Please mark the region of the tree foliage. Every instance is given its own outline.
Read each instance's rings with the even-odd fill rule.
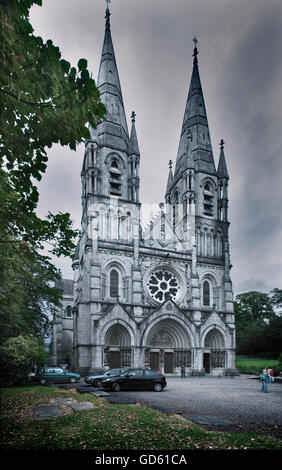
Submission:
[[[253,291],[248,292],[237,295],[234,304],[237,345],[237,352],[243,354],[253,354],[265,352],[276,354],[281,351],[282,337],[282,316],[274,310],[280,305],[282,291],[277,288],[268,293]]]
[[[278,309],[282,309],[282,289],[275,288],[270,292],[270,296],[272,304]]]
[[[60,304],[60,294],[58,290],[53,287],[54,282],[59,276],[57,269],[51,264],[48,257],[40,255],[25,242],[21,242],[14,245],[8,244],[4,253],[0,248],[0,305],[1,319],[0,338],[1,344],[10,338],[22,334],[42,339],[50,334],[50,316]]]
[[[43,365],[46,359],[47,354],[44,350],[43,342],[27,336],[20,335],[9,339],[5,344],[0,346],[0,361],[1,385],[21,384],[28,379],[28,373],[31,371],[34,364]]]
[[[274,312],[272,301],[267,293],[260,292],[254,291],[244,293],[240,294],[236,297],[236,300],[239,305],[239,310],[241,314],[246,320],[250,320],[254,321],[262,319],[269,319],[273,316]]]
[[[0,164],[7,172],[10,185],[16,192],[28,213],[36,208],[39,195],[33,180],[40,180],[47,167],[48,156],[46,150],[56,143],[66,145],[75,150],[78,143],[89,137],[88,122],[94,127],[104,117],[105,109],[94,81],[90,76],[85,58],[78,61],[78,68],[72,67],[70,63],[61,58],[60,50],[49,40],[45,43],[42,38],[34,35],[32,26],[29,21],[29,10],[33,3],[41,6],[41,0],[0,0],[0,7],[0,59],[1,63],[0,80],[0,95],[1,99],[0,116],[1,121]],[[48,225],[52,227],[52,217]],[[24,224],[21,229],[26,229]]]
[[[37,185],[46,171],[48,159],[48,149],[55,143],[75,149],[79,143],[90,137],[88,126],[89,122],[94,128],[104,118],[105,108],[101,102],[99,92],[87,68],[87,61],[82,57],[75,68],[61,57],[60,49],[50,40],[44,42],[42,38],[34,35],[29,19],[29,12],[32,5],[41,5],[42,0],[0,0],[0,214],[0,291],[1,339],[5,341],[20,334],[43,338],[48,331],[49,325],[47,311],[57,306],[59,301],[58,293],[49,285],[60,275],[47,256],[40,255],[40,250],[48,246],[48,251],[58,256],[72,256],[77,231],[73,230],[70,214],[53,214],[49,212],[44,219],[39,218],[36,212],[39,196]]]

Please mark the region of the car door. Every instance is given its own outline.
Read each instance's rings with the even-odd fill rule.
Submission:
[[[140,390],[144,388],[144,381],[143,370],[134,369],[127,374],[126,375],[126,380],[123,387],[131,390]]]
[[[57,368],[53,370],[52,377],[52,381],[58,383],[66,382],[67,381],[67,377],[63,369],[62,369]]]
[[[56,374],[55,369],[50,368],[46,368],[44,373],[43,376],[43,378],[47,380],[47,382],[52,382],[50,383],[56,382]]]
[[[152,371],[148,369],[144,371],[144,388],[147,389],[152,389],[153,385],[157,379],[158,379],[157,374]]]
[[[53,377],[54,377],[53,368],[44,368],[40,370],[39,374],[39,378],[42,383],[47,382],[45,383],[50,383],[54,382]]]

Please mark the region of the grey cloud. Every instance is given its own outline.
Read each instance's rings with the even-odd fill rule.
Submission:
[[[190,0],[165,1],[161,0],[114,0],[110,3],[112,32],[127,118],[133,109],[137,112],[136,127],[141,156],[141,202],[157,204],[163,200],[168,172],[168,159],[175,162],[183,116],[192,69],[193,38],[196,33],[199,40],[199,65],[216,164],[219,156],[219,139],[226,140],[225,150],[230,180],[229,194],[230,236],[232,275],[235,293],[250,289],[264,289],[282,285],[281,255],[280,251],[282,225],[281,216],[282,195],[281,186],[282,171],[281,158],[282,143],[281,122],[282,45],[281,41],[282,19],[282,5],[280,0],[201,0],[197,2]],[[37,33],[59,45],[64,58],[75,64],[80,57],[87,58],[93,77],[97,76],[104,33],[104,1],[49,0],[43,3],[43,8],[35,7],[31,17]],[[41,184],[40,212],[47,213],[50,208],[72,212],[77,229],[80,223],[80,171],[83,155],[82,147],[72,156],[64,149],[59,147],[51,151],[48,171]],[[66,277],[71,277],[70,263],[63,264]]]

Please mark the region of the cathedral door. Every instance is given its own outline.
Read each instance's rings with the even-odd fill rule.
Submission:
[[[150,368],[154,370],[158,370],[159,368],[159,352],[151,352],[150,355]]]
[[[203,366],[206,372],[206,373],[210,373],[210,353],[204,353],[203,360]]]
[[[171,352],[165,352],[164,357],[164,372],[170,374],[168,373],[173,373],[173,353]]]
[[[118,368],[122,366],[121,365],[120,351],[110,351],[109,354],[109,367],[110,369],[114,368]]]

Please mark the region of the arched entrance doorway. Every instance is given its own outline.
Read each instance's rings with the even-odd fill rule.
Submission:
[[[119,324],[115,324],[109,328],[105,335],[104,358],[103,363],[104,367],[112,368],[121,367],[130,367],[132,364],[132,350],[131,346],[130,335],[127,329],[123,325]]]
[[[226,367],[226,359],[225,344],[223,334],[216,328],[214,328],[208,332],[205,338],[204,343],[203,363],[203,367],[207,373],[211,373],[213,369],[220,369]]]
[[[177,321],[170,319],[165,319],[154,325],[149,332],[147,337],[145,353],[145,366],[149,366],[153,369],[161,370],[166,374],[178,373],[183,365],[188,368],[191,367],[192,361],[192,350],[189,336],[182,326]]]

